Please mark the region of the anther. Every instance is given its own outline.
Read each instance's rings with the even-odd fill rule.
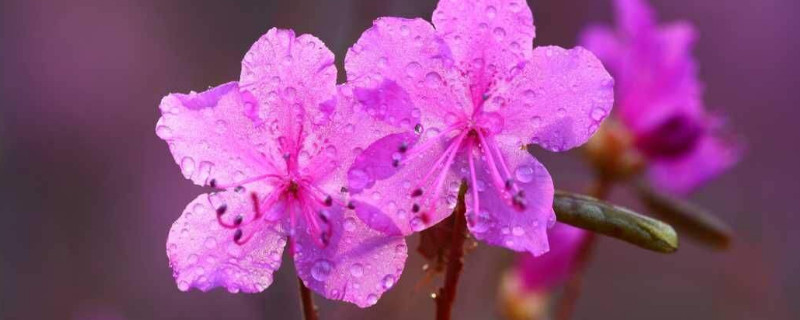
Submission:
[[[392,166],[396,168],[397,167],[399,167],[400,161],[397,159],[393,159],[392,162]]]
[[[287,160],[289,159],[291,155],[288,153],[284,153],[283,156],[284,159]]]
[[[400,153],[404,153],[406,152],[408,148],[408,144],[406,142],[402,142],[399,147],[398,150]]]
[[[332,205],[333,201],[332,197],[329,194],[324,200],[324,202],[323,202],[325,206],[330,207]]]
[[[512,203],[517,209],[521,210],[525,210],[526,206],[526,202],[524,196],[520,191],[519,193],[518,193],[512,197]]]
[[[320,236],[322,242],[324,246],[328,246],[330,242],[330,238],[331,236],[329,232],[322,232]]]
[[[414,128],[415,133],[420,134],[421,134],[422,130],[423,129],[421,124],[419,123],[417,123]]]
[[[327,224],[329,221],[327,215],[324,211],[320,211],[318,214],[319,218],[325,223]]]
[[[411,193],[411,197],[418,197],[422,195],[423,193],[422,189],[418,188],[419,189],[416,189]]]
[[[216,188],[217,186],[217,184],[216,179],[211,179],[209,182],[209,186],[212,188]]]
[[[222,204],[221,206],[216,209],[216,211],[217,215],[223,215],[227,210],[227,206],[226,204]]]
[[[235,242],[237,242],[242,238],[243,234],[243,233],[241,229],[237,229],[234,233],[234,234],[233,238]]]
[[[234,191],[238,193],[241,193],[246,189],[242,186],[238,186],[234,188]]]
[[[347,193],[348,191],[349,190],[345,187],[341,187],[340,192],[343,193]]]
[[[234,225],[237,226],[241,225],[243,221],[243,217],[240,215],[238,216],[234,219]]]
[[[412,205],[412,209],[411,209],[413,213],[416,213],[420,211],[420,207],[419,204],[415,203]]]
[[[507,179],[505,182],[505,187],[508,191],[509,190],[512,188],[513,184],[513,180],[511,179]]]
[[[353,210],[351,209],[355,209],[355,205],[351,202],[349,202],[348,201],[347,208]]]

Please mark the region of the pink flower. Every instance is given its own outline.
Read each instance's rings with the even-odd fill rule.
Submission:
[[[514,269],[520,279],[524,292],[545,292],[568,281],[576,270],[579,251],[589,235],[588,231],[557,222],[548,232],[549,239],[552,244],[548,254],[538,257],[527,254],[520,254]]]
[[[654,11],[643,0],[615,0],[618,31],[602,26],[594,26],[587,28],[582,37],[582,43],[597,55],[614,74],[617,84],[618,116],[634,137],[634,142],[639,151],[649,159],[650,178],[659,186],[675,193],[684,194],[732,166],[740,157],[740,148],[722,133],[723,125],[721,118],[704,110],[701,95],[702,89],[697,76],[697,65],[689,53],[697,35],[694,28],[686,22],[679,22],[661,26],[657,26]]]
[[[385,136],[363,151],[348,172],[349,185],[358,217],[374,228],[392,234],[409,234],[434,225],[452,212],[458,188],[463,179],[470,185],[467,207],[468,227],[477,239],[514,250],[542,254],[548,250],[546,229],[555,222],[552,206],[553,183],[547,170],[525,150],[531,142],[551,151],[563,151],[583,144],[595,131],[613,105],[613,81],[601,64],[589,51],[579,48],[569,50],[556,47],[533,48],[534,29],[532,14],[525,1],[493,0],[485,1],[442,0],[433,15],[434,26],[421,19],[379,18],[348,52],[345,63],[354,98],[368,110],[413,130]],[[385,215],[370,208],[386,208]]]
[[[198,93],[167,95],[160,104],[162,115],[155,131],[169,146],[185,177],[202,186],[209,186],[217,190],[199,196],[188,205],[183,214],[172,226],[167,243],[167,252],[179,289],[197,288],[203,291],[225,286],[230,292],[261,292],[271,284],[273,272],[280,266],[282,253],[288,241],[299,276],[309,288],[328,298],[347,301],[363,307],[375,304],[382,293],[392,287],[401,274],[407,255],[407,246],[401,237],[389,237],[366,226],[349,210],[343,187],[346,181],[346,169],[355,156],[350,149],[374,141],[383,126],[364,113],[358,112],[336,86],[336,69],[333,55],[320,40],[310,35],[295,36],[292,30],[271,29],[254,44],[243,60],[240,82],[232,82]]]

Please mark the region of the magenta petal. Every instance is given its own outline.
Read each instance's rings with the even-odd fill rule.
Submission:
[[[606,26],[593,25],[586,28],[581,34],[579,43],[594,54],[601,60],[606,68],[610,70],[617,70],[624,59],[623,52],[624,48],[618,39],[618,37],[614,30]]]
[[[589,233],[581,229],[557,222],[552,229],[548,229],[548,239],[550,243],[550,252],[538,257],[528,254],[521,255],[516,265],[516,272],[520,275],[524,288],[528,291],[538,291],[549,290],[568,281],[575,270],[580,248]]]
[[[375,229],[394,235],[398,230],[405,235],[421,230],[442,220],[452,212],[454,201],[460,179],[451,169],[443,173],[439,170],[433,170],[435,163],[443,156],[446,146],[445,139],[437,135],[439,131],[427,131],[421,138],[414,134],[402,133],[389,135],[372,143],[355,161],[348,172],[348,184],[356,209],[363,221]],[[434,198],[436,192],[435,188],[426,187],[422,195],[412,195],[416,189],[420,188],[424,177],[428,177],[427,182],[438,178],[441,173],[443,178],[443,187],[455,184],[455,188],[444,189]],[[430,196],[432,200],[432,206],[420,205],[422,200]],[[371,208],[381,208],[384,215],[378,217]],[[368,204],[368,208],[358,208],[358,204]],[[404,145],[407,151],[400,152]],[[418,212],[413,211],[416,203]],[[417,148],[426,148],[422,152]]]
[[[371,28],[365,31],[356,43],[349,49],[345,60],[348,82],[353,88],[354,94],[366,111],[385,121],[393,119],[402,126],[407,125],[409,129],[421,122],[431,127],[443,127],[447,114],[459,114],[471,109],[464,80],[452,67],[453,62],[449,47],[436,35],[432,25],[421,19],[408,19],[387,17],[376,20]]]
[[[655,12],[645,0],[615,0],[615,16],[623,33],[630,35],[645,33],[654,28],[656,23]]]
[[[289,138],[286,152],[293,153],[299,152],[302,146],[295,145],[299,135],[308,133],[312,121],[324,118],[325,114],[335,103],[336,89],[336,69],[333,55],[323,42],[311,35],[295,36],[294,31],[273,28],[254,43],[243,59],[240,80],[241,88],[253,94],[259,103],[252,113],[254,121],[265,124],[273,134],[282,135]]]
[[[308,287],[326,298],[351,302],[362,308],[374,305],[384,292],[392,288],[401,276],[407,256],[407,247],[404,239],[400,236],[391,237],[371,229],[360,221],[349,212],[342,212],[341,206],[334,206],[329,213],[332,230],[332,236],[329,244],[322,249],[307,232],[298,232],[294,238],[295,252],[294,257],[298,275]]]
[[[532,60],[512,82],[506,90],[499,91],[497,95],[508,100],[508,106],[496,109],[506,120],[505,128],[500,135],[518,139],[520,145],[532,142],[552,151],[563,151],[581,145],[588,140],[611,110],[614,101],[613,80],[598,59],[590,52],[580,47],[569,50],[558,47],[538,47],[534,51]]]
[[[538,256],[548,251],[547,229],[555,220],[555,215],[552,208],[554,193],[553,183],[550,175],[543,165],[524,150],[517,148],[510,152],[501,152],[515,183],[524,194],[525,208],[521,210],[512,206],[510,200],[501,195],[493,184],[486,161],[476,161],[476,189],[468,191],[467,198],[467,212],[468,226],[472,234],[477,238],[490,244],[504,247],[516,251],[526,251]],[[479,209],[475,211],[474,191],[478,191]]]
[[[707,134],[697,143],[693,150],[684,156],[672,159],[655,159],[651,162],[648,174],[651,181],[666,191],[681,195],[686,195],[704,183],[732,167],[741,157],[741,147],[726,139]]]
[[[226,192],[214,195],[204,194],[199,196],[188,205],[184,212],[171,227],[167,242],[167,254],[179,289],[185,291],[191,288],[197,288],[203,291],[207,291],[217,287],[223,287],[232,292],[245,292],[250,293],[261,292],[272,283],[274,271],[278,269],[281,263],[281,257],[286,240],[275,227],[258,223],[247,229],[249,241],[240,246],[233,241],[234,230],[222,227],[217,221],[217,211],[223,202],[226,206],[225,216],[248,215],[252,212],[252,205],[248,197],[232,192]]]
[[[469,75],[473,89],[473,101],[480,102],[483,94],[499,76],[507,76],[509,71],[530,58],[535,34],[532,12],[524,0],[484,0],[474,1],[452,0],[441,0],[431,18],[439,35],[443,37],[452,50],[458,67]]]
[[[262,144],[261,151],[267,153],[274,147],[264,130],[257,127],[248,116],[248,109],[253,103],[252,97],[248,94],[240,92],[236,82],[230,82],[201,93],[179,94],[170,94],[162,99],[160,107],[162,115],[156,126],[156,132],[159,137],[167,142],[175,160],[180,166],[185,177],[200,185],[209,185],[213,179],[217,186],[226,186],[244,179],[276,171],[264,157],[256,151],[255,144]]]

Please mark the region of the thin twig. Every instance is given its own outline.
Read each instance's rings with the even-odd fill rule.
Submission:
[[[302,280],[298,276],[298,281],[301,300],[303,313],[305,320],[318,320],[317,308],[314,304],[310,290],[305,286]]]
[[[463,266],[464,245],[467,230],[466,223],[466,209],[465,204],[466,184],[462,183],[458,196],[458,201],[455,209],[453,213],[454,217],[452,226],[453,230],[451,244],[445,278],[444,285],[439,291],[435,298],[436,304],[436,320],[449,320],[452,316],[452,310],[457,290],[458,283]]]

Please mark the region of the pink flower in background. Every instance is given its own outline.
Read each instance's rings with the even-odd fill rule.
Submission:
[[[548,254],[538,257],[527,254],[520,254],[514,269],[522,284],[522,289],[528,292],[541,291],[545,292],[568,281],[577,267],[578,253],[589,235],[588,231],[557,222],[554,227],[548,230],[548,235],[551,245]]]
[[[615,0],[618,27],[616,31],[604,26],[591,26],[583,34],[581,43],[597,55],[614,75],[617,85],[617,114],[622,122],[634,136],[634,144],[649,161],[649,175],[656,184],[672,192],[684,194],[732,166],[740,157],[740,148],[722,132],[723,122],[721,118],[704,110],[701,94],[702,88],[697,77],[697,65],[689,53],[697,35],[694,28],[686,22],[680,22],[657,26],[654,11],[643,0]]]
[[[365,113],[357,112],[336,85],[336,69],[333,55],[320,40],[310,35],[295,36],[292,30],[272,29],[254,44],[243,60],[240,82],[232,82],[198,93],[167,95],[160,104],[162,116],[157,125],[156,134],[167,142],[174,157],[186,177],[199,185],[213,187],[215,191],[201,195],[188,204],[183,214],[172,226],[167,243],[167,252],[179,289],[187,290],[193,287],[204,291],[223,286],[231,292],[259,292],[271,285],[273,272],[280,266],[282,253],[288,241],[299,276],[307,286],[327,298],[347,301],[363,307],[375,304],[382,293],[392,287],[401,274],[407,255],[407,248],[403,238],[387,236],[369,228],[356,218],[344,197],[346,169],[356,155],[350,149],[365,145],[385,134],[381,123],[374,121]]]
[[[467,203],[468,227],[477,238],[492,244],[540,255],[548,250],[546,229],[556,221],[552,209],[553,183],[547,170],[527,152],[526,146],[533,143],[552,151],[564,151],[582,144],[595,132],[613,105],[613,81],[601,64],[589,51],[579,48],[569,50],[557,47],[533,48],[534,30],[532,12],[524,1],[478,1],[442,0],[433,15],[434,26],[421,19],[379,18],[348,52],[345,63],[354,98],[369,112],[414,130],[385,136],[363,151],[348,172],[349,186],[356,212],[371,227],[392,234],[408,234],[433,226],[451,213],[461,180],[471,185]],[[372,208],[386,208],[383,213]]]

